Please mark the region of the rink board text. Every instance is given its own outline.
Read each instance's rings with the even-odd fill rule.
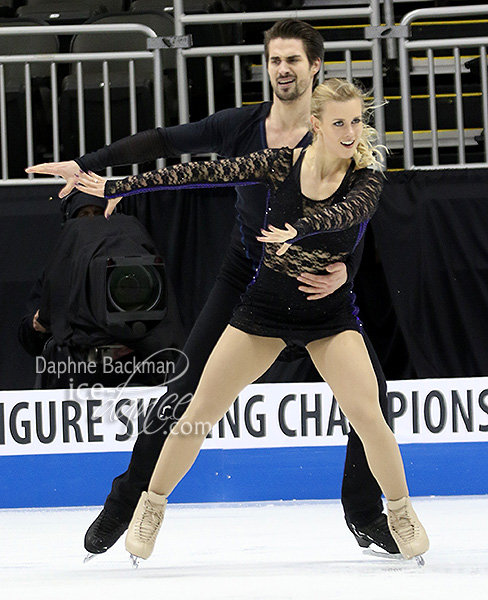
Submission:
[[[339,409],[327,385],[323,383],[254,384],[244,390],[226,415],[213,429],[192,469],[172,495],[173,502],[253,501],[336,498],[340,497],[349,424]],[[124,390],[102,390],[90,391],[57,390],[0,392],[0,508],[27,507],[101,505],[108,494],[113,478],[125,471],[130,460],[130,453],[139,431],[144,429],[147,410],[157,404],[165,388],[132,388]],[[389,421],[399,442],[412,495],[488,494],[488,378],[389,381]]]

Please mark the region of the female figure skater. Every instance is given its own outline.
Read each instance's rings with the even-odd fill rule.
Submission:
[[[399,447],[380,410],[376,380],[362,336],[351,283],[347,283],[326,298],[310,302],[296,287],[294,277],[303,272],[324,273],[327,265],[342,260],[354,250],[377,206],[382,187],[382,177],[372,140],[377,132],[362,120],[367,112],[364,93],[356,85],[341,79],[330,79],[317,87],[312,96],[311,123],[314,139],[307,149],[268,149],[240,158],[181,164],[117,181],[108,181],[91,173],[79,173],[77,187],[88,193],[109,198],[105,216],[110,215],[121,196],[175,187],[193,187],[200,185],[265,183],[268,187],[268,206],[262,231],[263,255],[255,276],[208,360],[193,399],[164,446],[146,492],[142,493],[127,532],[126,547],[133,557],[147,558],[151,555],[164,514],[167,498],[192,465],[210,429],[222,418],[242,389],[260,377],[270,366],[286,345],[298,345],[306,348],[319,372],[331,388],[342,410],[362,440],[370,468],[387,499],[389,528],[404,558],[420,557],[429,547],[428,537],[411,505]]]

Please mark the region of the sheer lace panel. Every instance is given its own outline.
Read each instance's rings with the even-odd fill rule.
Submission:
[[[292,277],[297,277],[304,272],[318,274],[322,274],[326,273],[326,267],[335,262],[343,262],[349,254],[343,252],[331,253],[324,249],[317,248],[311,251],[291,245],[284,255],[278,256],[275,253],[282,244],[267,244],[263,261],[265,265],[275,271],[283,273]]]
[[[129,177],[118,181],[110,181],[105,184],[105,197],[111,198],[173,187],[182,187],[194,184],[222,184],[237,185],[241,183],[268,182],[274,189],[290,174],[293,151],[288,148],[268,149],[253,153],[248,156],[214,161],[194,162],[180,164]]]

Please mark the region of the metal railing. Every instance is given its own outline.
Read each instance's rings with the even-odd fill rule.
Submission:
[[[381,143],[403,144],[404,169],[450,167],[486,167],[488,154],[488,106],[486,37],[471,37],[455,39],[410,40],[410,25],[415,21],[448,17],[488,15],[488,6],[459,7],[415,10],[405,16],[398,27],[381,26],[380,0],[373,0],[367,5],[350,8],[263,12],[259,13],[184,14],[184,0],[174,0],[175,39],[185,34],[185,27],[238,23],[272,23],[281,18],[294,17],[310,21],[347,23],[348,19],[364,18],[365,25],[361,32],[371,31],[361,39],[334,42],[324,41],[326,56],[334,53],[342,59],[326,66],[328,75],[365,79],[371,82],[375,98],[375,125],[379,132]],[[50,123],[52,143],[52,160],[57,161],[61,158],[58,83],[59,79],[58,66],[64,63],[71,64],[76,84],[78,147],[79,154],[85,153],[87,124],[85,104],[84,69],[88,63],[101,62],[100,85],[103,97],[103,137],[105,145],[112,142],[111,85],[110,65],[114,61],[127,63],[130,112],[130,134],[138,131],[135,65],[137,61],[152,61],[155,127],[164,125],[163,77],[161,51],[165,44],[152,43],[157,35],[151,28],[138,24],[92,24],[75,26],[40,26],[0,28],[0,35],[75,35],[79,33],[138,32],[148,36],[150,50],[132,51],[10,55],[0,57],[0,115],[1,185],[15,185],[29,183],[54,183],[59,179],[29,176],[17,179],[9,176],[8,153],[7,101],[8,85],[4,71],[8,65],[17,63],[24,66],[24,80],[25,122],[16,127],[15,134],[26,137],[26,165],[35,161],[31,70],[35,64],[44,62],[49,65]],[[184,124],[190,120],[187,62],[195,59],[204,60],[206,115],[216,111],[216,94],[214,78],[215,62],[223,57],[229,58],[232,68],[233,104],[240,107],[244,102],[246,82],[241,62],[258,57],[252,71],[252,84],[259,82],[261,91],[258,101],[270,99],[271,95],[263,44],[176,48],[176,57],[179,121]],[[480,63],[480,126],[485,132],[483,151],[486,162],[468,162],[466,154],[461,49],[475,47]],[[453,48],[454,96],[456,112],[456,129],[447,142],[437,127],[436,84],[437,68],[435,50]],[[382,48],[384,42],[391,56],[398,48],[401,94],[400,106],[403,132],[395,138],[387,129],[385,119]],[[427,78],[427,97],[430,129],[413,133],[412,118],[411,80],[419,74]],[[439,149],[448,144],[457,148],[458,162],[441,164]],[[415,166],[414,148],[431,148],[431,165]],[[422,51],[427,55],[426,68],[422,70],[411,68],[410,53]],[[394,35],[383,35],[391,29],[396,30]],[[137,173],[137,165],[131,165],[132,172]],[[112,170],[107,168],[107,175],[112,176]],[[321,81],[324,76],[323,70],[319,75]],[[165,163],[160,159],[157,166]]]
[[[406,30],[399,38],[399,62],[404,153],[404,169],[462,168],[473,168],[488,167],[488,78],[487,55],[488,36],[447,39],[408,40],[410,25],[415,21],[428,19],[482,15],[486,17],[488,13],[488,5],[474,5],[474,6],[419,9],[411,12],[402,19],[400,26]],[[455,138],[449,142],[457,148],[458,159],[456,163],[441,164],[439,155],[440,139],[438,128],[436,99],[435,62],[434,51],[440,49],[452,49],[454,66],[454,82],[456,125]],[[466,162],[466,133],[464,123],[464,115],[461,52],[462,48],[477,49],[480,62],[480,80],[482,128],[484,132],[484,162]],[[420,50],[426,52],[427,60],[427,89],[430,125],[431,165],[416,166],[414,159],[414,135],[412,113],[411,79],[414,75],[410,66],[409,53]]]
[[[135,75],[135,61],[152,61],[152,70],[154,97],[154,127],[164,125],[164,112],[161,57],[160,49],[156,49],[125,52],[69,52],[53,54],[20,54],[0,56],[0,90],[1,184],[13,185],[26,183],[25,179],[17,179],[9,178],[8,159],[9,148],[7,126],[7,90],[8,82],[5,77],[5,66],[11,64],[23,64],[25,72],[24,91],[26,120],[25,125],[26,149],[26,166],[34,163],[33,101],[32,92],[31,65],[38,63],[48,63],[50,67],[51,125],[52,135],[53,161],[60,161],[60,140],[57,65],[64,63],[72,64],[75,70],[77,83],[76,88],[79,143],[79,155],[84,154],[86,149],[86,120],[84,98],[85,90],[83,84],[83,65],[89,62],[98,61],[102,66],[100,86],[103,90],[104,136],[104,143],[110,145],[112,124],[110,95],[111,91],[109,61],[123,61],[127,62],[130,120],[130,133],[137,133],[137,105]],[[148,38],[156,38],[157,34],[147,26],[139,24],[108,24],[102,25],[93,24],[89,25],[54,26],[36,26],[34,32],[32,26],[6,27],[0,29],[0,36],[66,35],[111,33],[126,34],[133,32],[141,33]],[[54,183],[52,178],[34,178],[34,174],[29,174],[27,180],[37,183]],[[15,135],[23,135],[21,125]],[[138,166],[134,165],[132,169],[135,174]],[[112,171],[108,169],[106,174],[111,175]]]

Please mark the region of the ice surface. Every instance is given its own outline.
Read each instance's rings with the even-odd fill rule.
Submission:
[[[154,600],[158,599],[187,600],[313,600],[318,599],[337,600],[407,600],[476,600],[488,597],[488,496],[464,497],[414,498],[414,505],[430,536],[431,548],[425,556],[426,566],[421,568],[413,561],[401,561],[364,555],[346,528],[339,501],[186,505],[169,505],[164,524],[153,555],[136,570],[131,568],[122,539],[109,551],[84,565],[83,537],[86,529],[99,512],[99,508],[0,510],[0,599],[5,600],[43,599],[62,600]]]

